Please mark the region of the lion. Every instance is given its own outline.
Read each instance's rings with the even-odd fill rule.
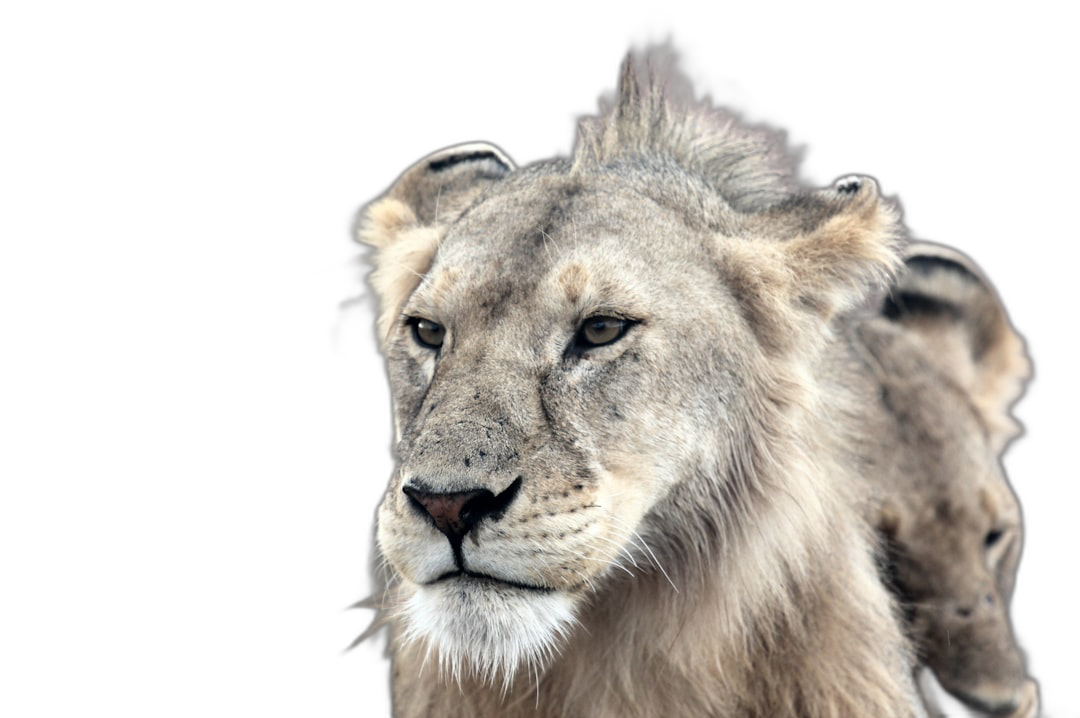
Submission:
[[[863,443],[868,478],[876,485],[872,520],[888,541],[892,582],[908,610],[910,627],[922,659],[947,691],[974,710],[1019,718],[1038,714],[1037,686],[1026,674],[1024,659],[1013,634],[1008,609],[1021,552],[1022,526],[1019,504],[1001,468],[1000,454],[1019,431],[1009,412],[1032,373],[1022,340],[1011,326],[999,297],[972,262],[957,251],[926,243],[912,244],[905,251],[905,269],[881,306],[880,316],[852,326],[849,336],[875,378],[885,423],[876,427],[884,438]]]
[[[393,395],[397,465],[377,514],[377,549],[386,574],[377,619],[389,627],[395,716],[922,716],[926,713],[913,679],[915,660],[896,602],[879,576],[877,536],[862,514],[870,492],[847,442],[882,407],[846,374],[861,367],[846,340],[843,318],[881,292],[901,263],[902,234],[897,211],[869,177],[850,176],[817,191],[801,186],[781,136],[693,99],[681,77],[631,55],[624,63],[614,103],[597,116],[582,119],[573,155],[518,168],[498,146],[480,142],[448,148],[419,161],[363,212],[359,237],[374,248],[371,284],[380,300],[377,330]]]

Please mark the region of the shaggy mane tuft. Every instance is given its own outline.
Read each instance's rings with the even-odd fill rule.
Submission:
[[[787,148],[785,133],[765,127],[746,125],[732,112],[712,106],[708,98],[696,99],[689,80],[677,66],[677,55],[667,47],[649,49],[641,56],[629,52],[622,65],[617,92],[613,104],[601,99],[601,114],[580,119],[573,157],[573,171],[581,172],[627,161],[655,160],[670,162],[699,177],[712,187],[736,210],[751,212],[762,210],[787,198],[799,189],[795,174],[798,157]]]

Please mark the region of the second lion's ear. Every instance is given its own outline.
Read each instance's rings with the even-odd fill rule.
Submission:
[[[438,151],[418,162],[404,172],[385,194],[362,210],[358,231],[358,240],[374,247],[373,263],[375,268],[370,281],[380,300],[380,315],[377,323],[380,340],[386,340],[403,306],[431,266],[439,242],[450,224],[487,189],[511,173],[516,168],[508,156],[493,144],[477,142],[455,146]]]
[[[932,350],[929,354],[938,367],[966,390],[987,424],[994,449],[1001,450],[1019,430],[1009,411],[1031,375],[1031,367],[1022,339],[1012,326],[1000,299],[989,282],[970,259],[956,250],[940,245],[921,242],[911,244],[904,253],[905,264],[882,307],[882,314],[922,338]]]

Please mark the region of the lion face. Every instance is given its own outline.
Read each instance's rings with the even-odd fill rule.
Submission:
[[[902,490],[886,502],[881,523],[891,548],[893,577],[907,607],[909,623],[923,659],[945,689],[975,709],[993,713],[1009,712],[1023,701],[1026,681],[1024,662],[1013,635],[1008,610],[1021,551],[1022,529],[1019,505],[1005,477],[984,422],[966,394],[924,365],[919,380],[913,382],[905,371],[896,373],[897,386],[885,385],[886,398],[898,421],[901,444],[907,446],[890,482]]]
[[[512,676],[521,666],[544,661],[571,626],[582,602],[614,573],[633,572],[638,564],[657,563],[660,546],[653,509],[692,472],[719,462],[720,445],[704,427],[724,426],[743,400],[734,367],[741,359],[718,349],[753,344],[699,232],[629,187],[552,177],[514,183],[473,208],[444,234],[432,265],[404,305],[386,348],[399,432],[398,467],[378,512],[379,550],[402,580],[402,606],[408,638],[424,641],[453,673],[463,668],[487,678]],[[678,267],[677,277],[655,269],[660,262]],[[656,237],[664,237],[661,261]]]
[[[986,449],[964,462],[950,460],[942,470],[983,471],[983,480],[960,482],[962,490],[923,509],[898,527],[894,539],[897,549],[897,576],[910,607],[912,627],[926,663],[948,691],[978,709],[990,712],[1010,711],[1020,701],[1027,673],[1013,636],[1008,612],[1022,541],[1019,509],[1014,495],[997,468],[996,458]]]
[[[869,179],[851,178],[768,211],[745,215],[686,173],[632,164],[573,173],[559,160],[514,173],[504,155],[485,145],[446,150],[406,172],[383,201],[371,207],[364,239],[380,249],[373,281],[383,302],[381,325],[395,407],[398,467],[379,510],[376,540],[397,581],[396,604],[404,639],[426,646],[450,672],[509,681],[518,669],[542,665],[575,623],[575,615],[617,575],[687,563],[688,554],[707,554],[725,522],[716,507],[738,512],[752,489],[746,477],[776,458],[789,406],[804,406],[813,388],[799,368],[821,348],[826,324],[837,307],[861,300],[867,286],[894,263],[892,216]]]

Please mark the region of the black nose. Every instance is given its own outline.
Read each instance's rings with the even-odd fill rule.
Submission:
[[[458,544],[466,533],[482,519],[488,516],[499,517],[513,500],[519,490],[522,480],[520,476],[497,496],[489,490],[481,488],[456,492],[430,492],[416,485],[405,485],[403,491],[415,505],[428,515],[434,522],[437,528],[454,544]]]

